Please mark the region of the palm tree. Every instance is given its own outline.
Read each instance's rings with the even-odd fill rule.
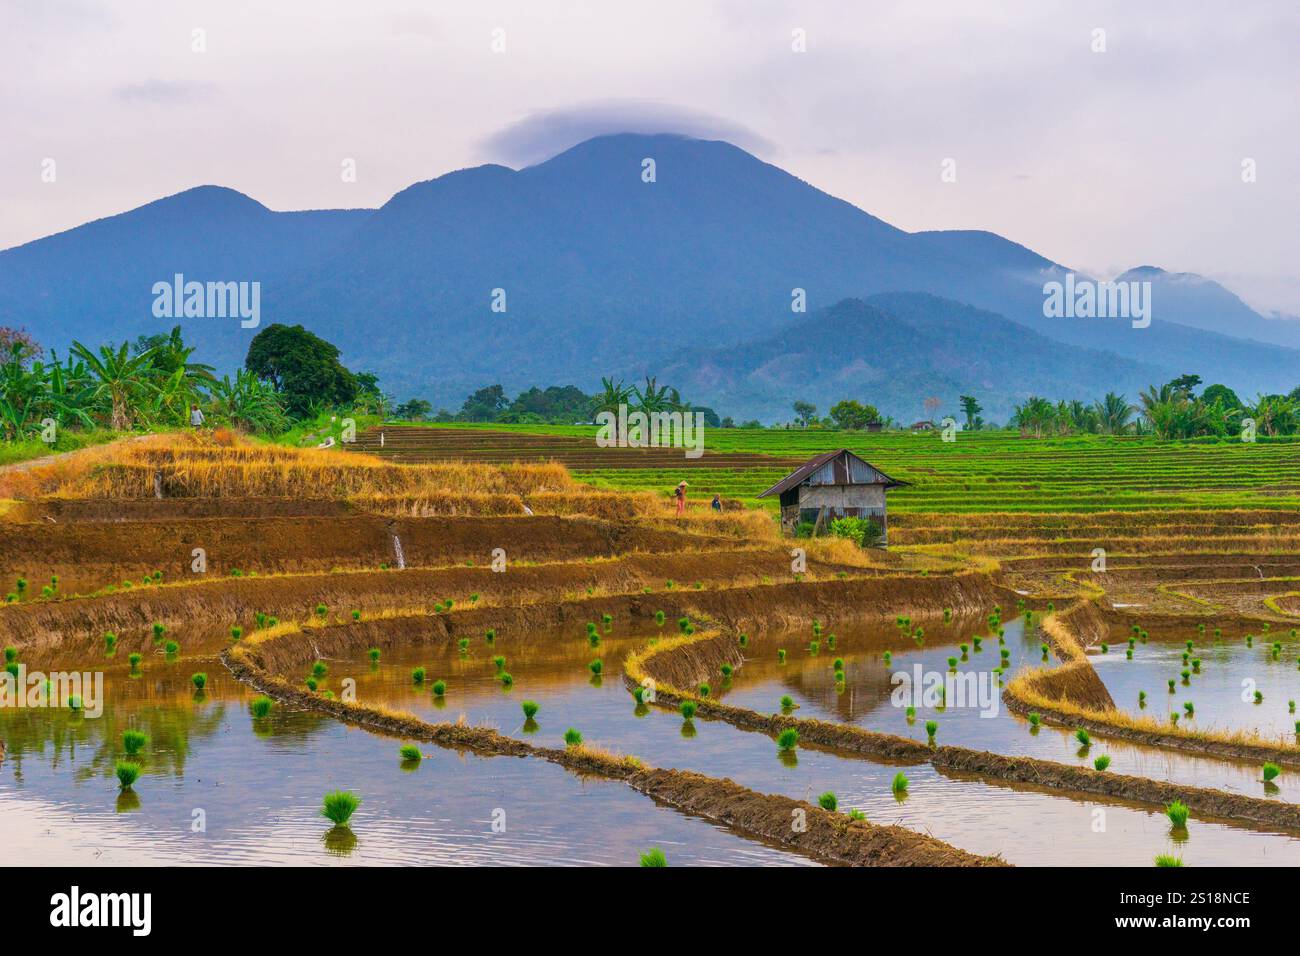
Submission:
[[[629,399],[634,394],[634,389],[625,385],[621,379],[616,384],[612,378],[602,378],[602,391],[596,398],[595,412],[609,412],[614,416],[613,435],[616,442],[619,438],[618,429],[618,415],[620,407],[626,405]]]
[[[1107,392],[1102,400],[1094,403],[1093,409],[1103,433],[1114,435],[1122,434],[1129,430],[1131,418],[1135,410],[1133,406],[1128,403],[1126,398],[1113,392]]]
[[[83,361],[90,378],[87,392],[92,401],[108,403],[110,411],[110,427],[115,430],[123,430],[129,427],[147,399],[159,394],[160,390],[153,380],[153,361],[157,349],[151,348],[134,356],[130,355],[129,343],[124,342],[116,351],[108,346],[100,346],[98,356],[78,341],[73,343],[72,354]]]
[[[677,410],[681,408],[680,396],[677,390],[668,386],[656,390],[656,379],[647,375],[645,391],[633,387],[631,391],[637,400],[637,409],[649,415],[656,412]]]

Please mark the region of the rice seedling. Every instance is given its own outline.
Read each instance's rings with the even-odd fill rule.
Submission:
[[[944,608],[944,619],[945,623],[951,622],[952,616],[952,607]]]
[[[137,763],[125,760],[118,760],[115,764],[115,774],[119,782],[119,788],[123,791],[131,790],[134,784],[138,780],[141,773],[141,768]]]
[[[1167,854],[1161,854],[1156,856],[1154,862],[1156,867],[1161,868],[1175,868],[1184,866],[1183,860],[1179,857]]]
[[[18,654],[18,649],[11,645],[4,648],[4,656],[6,664],[13,663],[17,660]]]
[[[574,728],[568,728],[564,734],[564,740],[567,747],[576,747],[581,745],[583,741],[582,734]]]
[[[1281,768],[1278,764],[1271,762],[1267,762],[1263,765],[1262,772],[1264,782],[1270,782],[1277,778],[1281,772]]]
[[[1134,653],[1132,648],[1128,648],[1126,651],[1126,660],[1132,660]]]
[[[658,848],[652,848],[647,852],[640,855],[640,867],[667,867],[667,862],[666,857],[662,850]]]
[[[691,721],[697,712],[697,705],[694,701],[686,700],[679,705],[679,712],[686,721]]]
[[[328,612],[327,606],[324,604],[318,604],[315,608],[315,612],[317,616],[323,619],[327,616]]]
[[[1100,646],[1101,653],[1104,654],[1108,653],[1108,644],[1104,642]]]
[[[539,711],[540,707],[535,701],[529,700],[525,700],[521,702],[521,709],[526,720],[530,721],[534,719]],[[637,689],[640,690],[639,686]]]
[[[128,729],[122,733],[122,743],[124,751],[131,756],[137,755],[147,744],[148,740],[148,736],[140,731],[133,729]]]
[[[469,645],[469,638],[460,638],[457,643],[458,643],[458,649],[463,653],[467,652]]]
[[[70,710],[74,712],[79,712],[83,710],[84,704],[82,697],[78,695],[70,695],[67,700],[67,705]]]
[[[1175,679],[1169,679],[1167,683],[1168,683],[1168,693],[1175,693],[1175,686],[1176,682]]]
[[[306,678],[304,683],[308,690],[314,693],[318,688],[318,683],[315,678],[309,676]]]
[[[778,649],[777,654],[778,658],[778,662],[783,664],[786,660],[787,654],[786,650],[782,649]]]
[[[777,737],[777,743],[780,751],[788,753],[794,751],[797,747],[799,736],[797,730],[793,728],[786,728],[779,733]]]
[[[167,642],[164,648],[165,652],[168,656],[175,656],[178,652],[180,648],[179,643],[173,640]]]
[[[1111,759],[1109,755],[1101,755],[1094,759],[1094,768],[1098,771],[1105,771],[1109,766],[1111,762]]]
[[[231,639],[237,641],[241,639],[243,633],[242,627],[235,625],[230,628],[230,633]]]
[[[105,633],[103,638],[105,645],[106,652],[110,654],[115,651],[118,639],[116,634],[109,632],[111,633]]]
[[[423,667],[417,667],[412,670],[411,675],[413,683],[419,684],[425,680],[426,674],[426,669]]]
[[[909,780],[905,773],[899,771],[894,775],[891,785],[891,790],[896,794],[904,793],[908,790]]]
[[[250,713],[254,719],[263,719],[270,715],[274,705],[272,699],[263,695],[259,695],[250,702]]]
[[[1033,728],[1038,728],[1041,724],[1041,715],[1037,712],[1030,712],[1028,715],[1028,721]]]
[[[1091,740],[1090,735],[1086,729],[1082,728],[1077,728],[1074,733],[1075,739],[1084,747],[1090,746]]]
[[[506,658],[501,655],[497,655],[492,658],[492,662],[498,672],[502,671],[504,669],[506,662]]]
[[[321,814],[337,827],[347,827],[351,818],[361,803],[361,799],[350,791],[332,791],[324,796]]]
[[[657,625],[661,627],[665,622],[665,613],[661,610],[655,611],[655,620]]]
[[[1295,713],[1296,706],[1294,700],[1288,700],[1288,709],[1289,713]]]
[[[1183,706],[1187,716],[1189,718],[1193,717],[1195,712],[1195,708],[1192,701],[1186,701]]]
[[[503,688],[509,688],[513,686],[513,676],[508,672],[503,671],[499,676],[499,680]]]
[[[855,821],[866,821],[866,816],[864,812],[858,809],[851,809],[849,812],[849,819]]]
[[[5,671],[16,680],[19,676],[20,666],[17,662],[11,662],[5,665]]]
[[[828,791],[821,794],[818,798],[818,803],[820,807],[828,811],[834,812],[838,806],[838,797],[832,792]]]
[[[666,581],[666,588],[669,590],[673,589],[676,583],[670,579]]]
[[[738,638],[739,646],[743,647],[747,647],[749,642],[748,634],[741,633]]]
[[[129,655],[128,660],[131,670],[137,670],[142,660],[142,655],[137,652],[134,652]]]
[[[588,668],[592,674],[598,676],[602,673],[603,667],[603,662],[600,658],[596,658],[589,663]]]
[[[948,667],[950,671],[957,671],[958,660],[956,657],[950,656],[947,660]]]
[[[476,592],[470,594],[469,598],[471,605],[475,605],[480,599],[480,594]]]
[[[1139,705],[1145,705],[1147,695],[1145,691],[1139,691],[1138,695]]]
[[[701,683],[698,688],[698,696],[704,698],[710,697],[711,687],[708,683]]]
[[[1189,814],[1189,809],[1185,804],[1178,800],[1174,800],[1165,807],[1166,814],[1174,829],[1179,830],[1185,829]]]
[[[1264,697],[1262,691],[1256,690],[1254,694],[1254,704],[1262,704]]]
[[[1200,673],[1201,662],[1201,658],[1194,658],[1191,662],[1192,669],[1194,673]]]
[[[313,663],[311,670],[312,675],[318,679],[326,676],[328,670],[327,665],[322,661],[318,660]]]
[[[793,699],[790,695],[783,695],[780,699],[780,706],[783,711],[788,711],[793,709],[795,703]]]
[[[1171,712],[1170,717],[1170,723],[1175,726],[1179,723],[1180,715],[1176,712]]]
[[[598,633],[593,632],[587,635],[589,647],[598,647],[600,643],[600,637]]]
[[[916,711],[914,706],[909,706],[905,710],[905,717],[910,724],[915,718]]]
[[[827,644],[829,648],[834,649],[836,645],[836,637],[833,633],[828,635],[827,640]]]
[[[683,616],[678,619],[677,623],[680,631],[685,633],[691,622],[688,617]]]
[[[938,728],[938,721],[928,720],[925,725],[927,736],[930,741],[934,741]]]
[[[381,653],[380,649],[376,647],[372,647],[367,651],[367,655],[371,663],[378,663],[381,657]]]
[[[432,690],[433,696],[440,698],[445,697],[447,686],[445,680],[441,679],[436,679],[432,685]]]
[[[960,643],[959,648],[960,652],[963,659],[967,657],[969,649],[969,645],[966,643]]]
[[[496,629],[488,629],[485,634],[485,639],[488,644],[492,644],[496,637]]]
[[[408,744],[401,747],[399,751],[400,756],[403,762],[408,763],[418,763],[422,758],[422,754],[418,746]]]
[[[152,624],[152,630],[154,643],[157,643],[161,641],[166,631],[166,627],[157,621]]]
[[[892,653],[888,650],[883,653],[883,660],[886,666],[890,666],[892,663]]]
[[[810,654],[815,655],[819,653],[820,645],[819,641],[812,641],[809,646],[809,650]]]
[[[204,672],[196,672],[191,675],[191,682],[196,690],[202,690],[206,687],[207,679],[207,674]]]
[[[354,622],[359,622],[361,618],[361,614],[360,610],[356,610],[354,609],[351,613],[351,617]]]
[[[720,668],[720,671],[724,679],[729,679],[733,673],[733,669],[732,665],[728,663],[723,663]]]
[[[612,623],[613,618],[611,614],[607,613],[602,613],[602,622],[606,628],[609,628]]]
[[[266,627],[267,615],[263,612],[258,611],[254,615],[256,627],[260,629]]]

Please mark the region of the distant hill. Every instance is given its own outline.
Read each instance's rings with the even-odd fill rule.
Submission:
[[[1120,359],[1111,354],[1081,349],[1063,350],[1059,344],[1000,316],[925,293],[888,293],[862,300],[846,299],[813,314],[764,339],[733,347],[682,353],[658,368],[662,379],[676,383],[697,402],[769,421],[791,420],[793,400],[813,401],[822,416],[840,399],[859,396],[905,424],[927,417],[922,401],[932,395],[942,400],[941,413],[958,415],[958,396],[971,393],[981,401],[986,421],[1006,422],[1013,405],[1032,395],[1100,398],[1099,381],[1135,400],[1139,389],[1162,376],[1158,367]]]
[[[0,253],[0,323],[26,325],[46,345],[127,337],[171,325],[150,315],[152,284],[180,272],[190,279],[262,281],[262,322],[300,322],[340,346],[349,367],[377,372],[388,391],[455,407],[471,388],[498,381],[511,390],[534,384],[569,383],[594,389],[603,373],[660,371],[669,357],[685,373],[681,351],[764,344],[843,299],[893,292],[922,292],[974,306],[1032,330],[1051,340],[1126,358],[1106,364],[1058,347],[1043,374],[1057,374],[1062,385],[1040,389],[1053,397],[1075,390],[1090,397],[1121,385],[1136,367],[1158,380],[1190,371],[1248,393],[1292,389],[1300,380],[1300,352],[1279,348],[1259,330],[1278,329],[1214,283],[1161,280],[1152,327],[1137,331],[1121,320],[1044,319],[1042,285],[1067,269],[988,231],[905,232],[727,143],[629,134],[594,138],[535,166],[517,171],[491,165],[458,171],[404,189],[378,210],[274,212],[234,190],[206,186]],[[979,380],[985,357],[956,347],[915,373],[900,400],[942,393],[954,381]],[[253,334],[229,319],[186,319],[181,324],[208,360],[229,368],[241,359]],[[793,399],[774,390],[721,411],[746,416]],[[1026,364],[1008,353],[1004,372],[991,378],[1010,397]],[[808,313],[791,312],[792,289],[806,291]],[[491,311],[494,289],[505,290],[506,313]],[[655,160],[655,182],[641,180],[645,158]],[[1094,380],[1074,372],[1082,364],[1099,372]]]

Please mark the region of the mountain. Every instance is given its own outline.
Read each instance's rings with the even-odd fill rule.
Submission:
[[[1117,385],[1134,367],[1150,370],[1151,382],[1193,372],[1248,393],[1290,390],[1300,378],[1300,352],[1243,337],[1265,320],[1213,283],[1165,282],[1155,292],[1155,319],[1147,329],[1132,329],[1128,320],[1045,319],[1043,283],[1063,278],[1068,269],[993,233],[969,231],[907,233],[729,144],[675,136],[623,134],[590,139],[540,164],[517,171],[489,164],[412,185],[375,210],[274,212],[235,191],[206,186],[0,253],[0,324],[24,324],[44,343],[62,348],[74,337],[96,342],[164,329],[173,322],[152,316],[152,284],[182,272],[188,280],[261,281],[261,322],[301,323],[339,346],[349,367],[378,373],[387,390],[455,408],[470,389],[498,380],[509,389],[567,381],[592,389],[604,373],[655,374],[671,356],[766,343],[843,300],[894,292],[921,292],[959,302],[1001,317],[1058,343],[1049,371],[1090,399]],[[240,360],[255,329],[243,329],[236,320],[203,318],[180,322],[206,359],[227,368]],[[972,375],[987,337],[977,323],[943,362],[966,362]],[[774,383],[769,393],[722,412],[749,418],[757,408],[789,405]],[[939,363],[930,380],[914,377],[910,395],[933,394],[952,400]],[[842,341],[835,348],[871,366],[874,346],[870,341]],[[1026,371],[1012,351],[1002,382]],[[796,288],[806,293],[807,312],[791,311]],[[1119,357],[1098,367],[1092,354],[1100,349]],[[653,182],[642,179],[645,159],[654,160]],[[1068,394],[1060,385],[1040,389],[1051,398]]]
[[[1032,395],[1101,398],[1098,381],[1134,400],[1139,389],[1161,377],[1161,369],[1092,350],[1076,350],[1063,362],[1059,343],[998,315],[924,293],[887,293],[863,299],[844,299],[768,337],[734,347],[680,353],[659,367],[660,379],[673,382],[694,401],[719,409],[740,409],[765,421],[791,419],[793,400],[812,401],[823,415],[841,398],[865,396],[884,413],[906,423],[929,416],[922,403],[931,394],[942,398],[944,414],[956,414],[958,395],[978,396],[986,421],[1006,422],[1013,405]]]

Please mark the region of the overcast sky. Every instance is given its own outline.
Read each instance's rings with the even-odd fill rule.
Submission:
[[[275,209],[375,206],[408,184],[489,160],[522,166],[597,132],[675,130],[729,140],[906,230],[966,228],[990,229],[1069,266],[1106,276],[1142,263],[1214,276],[1259,308],[1300,314],[1300,54],[1300,3],[1173,0],[794,2],[775,0],[543,0],[267,0],[0,0],[0,247],[15,245],[200,184],[230,185]],[[941,182],[941,163],[956,160],[957,182]],[[356,159],[356,183],[342,182],[341,163]],[[1243,160],[1254,160],[1258,181],[1242,182]],[[42,182],[42,163],[54,159],[56,182]],[[806,35],[806,52],[794,51],[796,29]]]

